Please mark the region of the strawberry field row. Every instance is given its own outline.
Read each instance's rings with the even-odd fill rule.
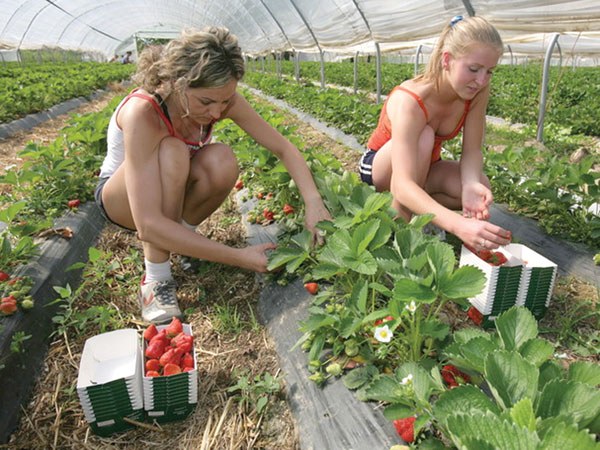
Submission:
[[[97,89],[104,88],[112,82],[118,82],[129,77],[134,66],[128,65],[101,63],[48,63],[36,65],[21,65],[17,63],[0,65],[0,122],[4,123],[30,114],[45,110],[64,101],[81,96],[88,96]]]
[[[600,98],[600,70],[596,67],[580,67],[571,69],[567,67],[551,67],[548,88],[549,94],[546,109],[546,123],[560,126],[569,130],[569,134],[583,134],[591,136],[600,136],[600,112],[591,99]],[[538,63],[517,66],[501,65],[495,69],[491,84],[492,92],[488,107],[488,114],[505,119],[512,123],[537,125],[543,66]],[[393,87],[414,75],[414,64],[405,64],[383,63],[381,67],[381,89],[383,94],[390,92]],[[346,62],[339,63],[325,63],[325,79],[327,83],[348,87],[354,87],[354,64]],[[374,63],[361,63],[357,67],[357,87],[363,91],[372,93],[376,91],[376,67]],[[315,82],[320,80],[320,63],[307,61],[300,63],[300,75],[301,81]],[[294,63],[290,61],[281,61],[281,73],[290,78],[294,76]],[[258,69],[258,63],[254,62],[251,66]],[[276,70],[270,64],[265,69]]]

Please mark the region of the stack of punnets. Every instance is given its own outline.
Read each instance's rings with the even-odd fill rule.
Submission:
[[[484,325],[490,325],[500,313],[515,305],[527,307],[537,319],[542,318],[549,306],[557,272],[557,265],[551,261],[522,244],[510,244],[497,250],[503,254],[507,260],[504,264],[497,266],[492,265],[482,259],[474,252],[463,246],[461,252],[460,265],[472,265],[482,270],[486,277],[486,284],[482,292],[474,298],[469,299],[473,306],[483,314],[485,320]]]
[[[115,432],[125,430],[133,426],[124,419],[143,420],[144,416],[144,403],[142,389],[142,360],[138,332],[134,329],[124,329],[105,333],[92,337],[86,341],[82,355],[79,371],[77,386],[77,390],[86,420],[95,433],[102,436],[107,436]]]

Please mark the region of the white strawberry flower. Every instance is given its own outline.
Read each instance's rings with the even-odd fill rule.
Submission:
[[[406,309],[411,313],[412,313],[413,315],[416,310],[416,305],[415,301],[411,301],[410,304],[406,305],[405,308]]]
[[[401,384],[404,385],[411,384],[413,379],[413,375],[411,374],[409,374],[401,380]]]
[[[380,342],[384,343],[388,343],[392,340],[393,335],[392,331],[389,329],[388,325],[383,325],[385,326],[376,327],[374,334],[375,339]]]

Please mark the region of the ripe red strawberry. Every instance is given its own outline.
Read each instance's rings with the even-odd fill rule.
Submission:
[[[161,366],[159,360],[157,359],[150,359],[146,361],[145,368],[148,371],[160,371]]]
[[[180,349],[171,347],[167,349],[159,359],[160,365],[164,367],[169,364],[174,364],[179,366],[180,364],[183,353]]]
[[[164,366],[163,371],[163,375],[167,376],[170,375],[178,374],[182,372],[181,368],[178,365],[170,363]]]
[[[3,282],[9,279],[10,277],[11,276],[7,273],[3,271],[0,271],[0,282]]]
[[[469,375],[461,371],[453,365],[446,365],[442,367],[441,373],[442,377],[450,389],[458,386],[461,384],[469,383],[471,380]]]
[[[243,189],[244,185],[243,180],[239,179],[235,184],[235,186],[234,186],[236,190],[240,190]]]
[[[152,324],[146,328],[143,333],[143,336],[146,341],[150,341],[152,338],[158,334],[158,331],[155,325],[156,324]]]
[[[506,257],[503,253],[498,251],[494,251],[493,253],[492,251],[490,256],[486,261],[490,264],[494,266],[501,266],[508,261]]]
[[[464,246],[481,259],[486,262],[494,266],[500,266],[507,262],[507,258],[502,252],[498,251],[494,251],[487,249],[482,249],[478,250],[470,246],[466,245]]]
[[[0,312],[4,315],[11,315],[15,313],[17,309],[17,303],[16,298],[12,296],[7,296],[9,297],[4,297],[0,302]]]
[[[151,371],[147,371],[145,375],[147,377],[159,377],[160,375],[161,374],[157,371],[149,370]]]
[[[479,326],[482,324],[483,320],[483,316],[481,312],[476,308],[472,305],[467,312],[468,317],[475,323],[475,325]]]
[[[294,213],[295,210],[294,209],[292,206],[286,203],[283,207],[282,210],[284,214],[288,215]]]
[[[193,338],[191,335],[187,335],[181,332],[171,340],[171,346],[177,348],[181,349],[182,353],[186,353],[191,351],[193,347]]]
[[[267,208],[266,207],[263,211],[263,217],[268,221],[272,221],[274,218],[274,213],[270,210]]]
[[[78,199],[68,200],[68,207],[72,209],[76,208],[80,206],[80,200]]]
[[[172,338],[176,336],[183,331],[183,327],[181,321],[177,317],[173,317],[173,318],[170,324],[165,328],[167,337]]]
[[[187,367],[193,368],[194,366],[194,359],[191,353],[187,353],[183,355],[181,362],[182,369],[186,368]]]
[[[374,326],[378,326],[386,322],[388,322],[394,320],[393,316],[390,315],[383,318],[384,319],[379,319],[374,322]]]
[[[397,432],[402,439],[406,443],[412,443],[414,440],[414,423],[417,417],[409,417],[401,419],[397,419],[393,421],[395,427]]]
[[[256,196],[259,200],[262,199],[263,199],[264,195],[262,192],[258,192]]]
[[[167,339],[165,334],[159,333],[151,339],[146,348],[145,352],[145,356],[152,359],[158,359],[162,356],[165,351],[165,349],[168,344]]]
[[[315,282],[308,282],[304,284],[304,288],[312,295],[316,295],[319,289],[319,287],[317,283]]]

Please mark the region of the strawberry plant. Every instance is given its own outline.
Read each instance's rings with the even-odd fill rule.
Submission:
[[[72,264],[67,270],[83,269],[82,274],[82,281],[75,291],[68,285],[63,287],[59,286],[53,287],[58,295],[57,299],[49,304],[58,303],[61,311],[52,318],[56,328],[54,334],[61,335],[71,331],[80,335],[86,333],[101,333],[123,327],[123,319],[118,310],[111,307],[110,303],[99,305],[93,304],[92,299],[100,292],[104,293],[108,292],[116,298],[126,296],[126,291],[121,281],[125,279],[124,272],[134,272],[133,265],[136,261],[136,250],[132,250],[132,259],[121,262],[115,260],[113,255],[102,252],[91,246],[88,250],[88,262]],[[126,270],[123,264],[132,266]]]
[[[284,267],[289,272],[304,274],[305,279],[316,280],[325,288],[316,295],[307,320],[300,326],[304,334],[300,344],[309,352],[310,370],[314,372],[312,379],[321,384],[336,371],[326,369],[333,364],[339,364],[343,367],[352,361],[372,363],[383,371],[388,370],[401,361],[419,361],[434,354],[438,344],[447,337],[450,328],[439,320],[438,313],[449,300],[464,305],[466,298],[479,292],[484,286],[484,276],[477,268],[466,266],[455,270],[457,260],[451,246],[421,232],[422,227],[432,220],[430,216],[415,217],[409,225],[395,218],[390,195],[377,193],[354,177],[347,174],[341,177],[330,175],[318,183],[334,221],[318,225],[325,232],[326,240],[324,245],[317,249],[311,247],[309,234],[305,232],[291,238],[289,245],[280,247],[271,254],[269,269]],[[378,327],[376,321],[389,317],[393,318],[382,327]]]
[[[280,378],[274,376],[267,372],[256,376],[252,379],[246,374],[239,375],[236,384],[227,388],[227,393],[232,393],[242,408],[246,410],[250,409],[254,409],[259,416],[265,413],[268,405],[269,397],[278,395],[282,388]]]
[[[443,382],[444,374],[437,365],[408,363],[401,366],[392,374],[381,374],[371,366],[356,369],[344,377],[345,384],[363,399],[381,401],[387,405],[384,414],[391,421],[415,416],[414,433],[422,441],[439,441],[464,449],[506,448],[525,443],[527,448],[566,448],[589,449],[597,448],[593,434],[600,431],[600,395],[596,387],[600,381],[600,367],[590,362],[575,362],[566,370],[553,359],[553,348],[550,343],[538,337],[536,320],[526,308],[514,307],[500,315],[496,320],[496,334],[470,328],[454,333],[452,341],[443,352],[444,360],[452,364],[454,374],[459,367],[461,372],[468,373],[472,383],[447,386]]]

